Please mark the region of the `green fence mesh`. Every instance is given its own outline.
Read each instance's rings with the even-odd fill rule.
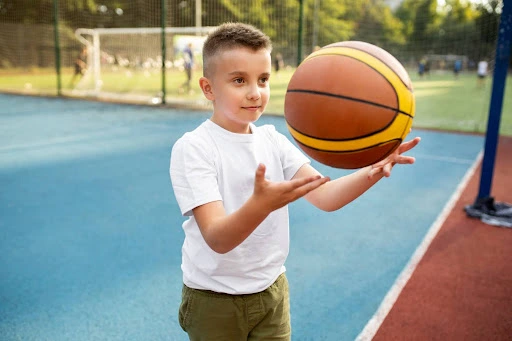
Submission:
[[[299,62],[317,47],[344,40],[361,40],[377,45],[389,51],[405,65],[413,79],[418,104],[415,126],[482,132],[485,128],[491,85],[490,79],[480,88],[477,83],[476,70],[479,60],[487,60],[491,75],[502,0],[467,1],[463,0],[286,0],[279,1],[261,0],[47,0],[0,0],[0,91],[39,95],[59,95],[153,104],[165,103],[203,107],[205,103],[197,83],[201,73],[201,43],[210,28],[229,21],[240,21],[255,25],[271,37],[274,45],[273,58],[278,54],[282,55],[284,68],[272,77],[272,97],[267,112],[282,113],[287,82]],[[191,89],[184,88],[183,47],[191,41],[196,59]],[[512,135],[511,93],[505,99],[502,131]],[[458,59],[462,64],[461,73],[455,78],[453,68]],[[427,67],[428,72],[418,75],[420,63]],[[300,23],[301,5],[304,19]]]

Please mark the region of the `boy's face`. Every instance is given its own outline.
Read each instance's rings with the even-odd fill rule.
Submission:
[[[269,85],[269,79],[271,71],[271,60],[270,51],[262,49],[256,51],[246,48],[240,47],[218,53],[211,62],[211,71],[208,78],[201,78],[200,83],[206,97],[213,102],[214,110],[212,117],[212,121],[227,130],[237,133],[250,133],[249,124],[256,121],[262,114],[268,102],[270,90]]]

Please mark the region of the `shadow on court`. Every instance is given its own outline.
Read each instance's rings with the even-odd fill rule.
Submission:
[[[207,118],[207,114],[166,109],[97,103],[93,102],[0,95],[0,288],[0,335],[6,340],[186,340],[178,324],[177,313],[181,292],[181,268],[182,219],[173,195],[168,173],[170,151],[175,140]],[[412,131],[424,139],[414,152],[418,162],[413,166],[396,167],[390,179],[385,179],[358,200],[338,212],[324,213],[301,200],[290,205],[291,225],[291,251],[286,266],[290,284],[293,340],[353,340],[363,330],[468,170],[474,163],[482,147],[483,137],[424,131]],[[269,123],[288,136],[283,118],[264,116],[260,123]],[[337,177],[347,172],[312,163],[325,175]]]

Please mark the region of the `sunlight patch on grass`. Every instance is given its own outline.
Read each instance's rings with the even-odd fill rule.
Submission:
[[[413,87],[414,89],[423,88],[437,88],[441,87],[446,88],[461,86],[459,82],[454,80],[450,81],[446,80],[444,81],[419,81],[413,82]]]
[[[415,89],[414,91],[414,95],[416,98],[433,96],[438,95],[449,93],[450,90],[448,89],[421,89],[419,90]]]
[[[415,127],[431,128],[484,133],[485,132],[492,87],[492,77],[487,78],[484,86],[478,86],[476,74],[472,72],[461,73],[457,80],[452,73],[433,73],[429,76],[421,78],[413,71],[409,71],[412,80],[416,104]],[[160,99],[162,81],[160,72],[141,72],[137,70],[121,70],[115,71],[103,70],[103,91],[118,95],[115,100],[123,101],[123,96],[129,101],[140,96],[151,99]],[[0,73],[0,91],[14,92],[22,94],[39,94],[56,95],[56,77],[51,70],[25,73],[21,70]],[[166,97],[169,103],[175,101],[180,103],[189,102],[206,102],[197,81],[202,73],[198,70],[193,73],[192,92],[186,94],[179,90],[185,79],[185,74],[177,70],[169,70],[166,74]],[[287,68],[272,74],[270,83],[271,95],[265,113],[283,115],[287,87],[295,69]],[[509,76],[504,96],[500,133],[504,135],[512,136],[512,76]],[[72,74],[72,69],[64,69],[62,73],[63,93],[68,95],[73,89],[69,84]],[[86,88],[93,88],[91,84],[82,84]],[[340,82],[350,82],[350,79],[340,79]]]

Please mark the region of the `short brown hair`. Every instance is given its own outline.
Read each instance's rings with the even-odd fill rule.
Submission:
[[[256,51],[262,49],[272,50],[272,44],[270,38],[260,30],[251,25],[240,23],[233,23],[229,22],[219,26],[209,34],[203,46],[203,74],[206,76],[209,71],[211,58],[219,52],[239,47],[246,47]]]

